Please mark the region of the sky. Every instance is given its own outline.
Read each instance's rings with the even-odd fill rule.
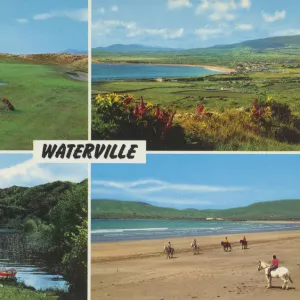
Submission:
[[[77,183],[82,181],[88,177],[88,168],[87,164],[59,164],[55,163],[51,164],[47,163],[41,164],[37,164],[32,158],[31,154],[0,154],[0,188],[6,188],[16,185],[14,186],[32,187],[38,185],[56,181],[69,181]]]
[[[0,35],[1,39],[0,48],[0,53],[12,53],[19,54],[38,53],[61,52],[69,49],[73,49],[87,51],[88,45],[88,0],[62,0],[58,1],[48,0],[13,0],[5,1],[1,1],[0,18]]]
[[[92,199],[108,199],[130,201],[140,201],[163,207],[211,209],[219,209],[246,206],[256,202],[290,199],[300,199],[300,187],[299,183],[300,175],[300,155],[198,155],[177,155],[168,154],[164,155],[147,155],[147,164],[114,164],[110,165],[102,164],[92,164]]]
[[[247,40],[276,36],[295,35],[300,34],[299,16],[300,0],[290,0],[286,1],[278,0],[153,0],[149,1],[133,0],[93,0],[92,13],[92,39],[93,47],[107,46],[113,44],[142,44],[152,46],[179,48],[199,48],[222,44],[230,44]]]

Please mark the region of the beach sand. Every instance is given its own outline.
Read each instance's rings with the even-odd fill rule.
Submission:
[[[175,250],[175,254],[173,259],[168,260],[162,251],[168,240],[135,241],[126,242],[100,243],[92,244],[91,296],[93,300],[119,299],[132,300],[206,299],[221,299],[225,300],[238,299],[244,300],[251,299],[293,300],[300,299],[300,231],[286,231],[284,232],[254,233],[246,235],[249,249],[242,251],[239,241],[244,235],[227,235],[233,247],[232,252],[224,252],[220,245],[220,241],[224,239],[224,236],[214,236],[198,237],[197,241],[201,250],[199,255],[193,255],[190,248],[192,238],[179,238],[170,240]],[[287,267],[290,271],[294,284],[289,283],[289,290],[280,290],[283,280],[273,279],[273,289],[267,289],[264,271],[257,271],[258,260],[271,261],[273,253],[277,255],[281,266]]]

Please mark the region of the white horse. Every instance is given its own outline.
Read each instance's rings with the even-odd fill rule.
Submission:
[[[200,252],[200,247],[199,246],[194,244],[195,243],[191,243],[191,248],[193,248],[193,253],[195,254],[199,254]]]
[[[268,272],[270,265],[263,261],[259,261],[258,271],[264,269],[265,271],[266,278],[268,282],[268,284],[267,288],[271,288],[272,280],[272,278],[279,278],[283,280],[284,282],[282,286],[282,289],[288,289],[288,282],[289,280],[292,284],[293,283],[288,269],[284,267],[280,267],[275,270],[271,271],[271,275],[272,276],[268,277]]]

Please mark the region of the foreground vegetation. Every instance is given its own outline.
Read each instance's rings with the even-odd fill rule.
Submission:
[[[244,207],[220,210],[208,210],[186,209],[180,210],[172,208],[157,207],[146,203],[140,202],[121,201],[113,200],[92,200],[91,210],[93,219],[185,219],[187,220],[192,219],[221,218],[228,220],[300,220],[300,200],[290,200],[272,201],[257,203]]]
[[[133,95],[127,94],[123,95],[111,94],[103,96],[99,94],[94,101],[92,128],[92,139],[133,140],[147,139],[147,150],[275,150],[291,150],[300,149],[300,118],[292,114],[291,110],[287,104],[278,103],[271,98],[265,95],[255,98],[251,105],[237,109],[225,109],[221,112],[207,111],[205,105],[201,104],[197,105],[194,113],[185,113],[170,107],[165,108],[160,106],[145,102],[142,96],[138,102]]]
[[[5,85],[0,85],[0,98],[7,98],[15,107],[16,111],[11,111],[5,110],[6,106],[0,100],[0,150],[32,150],[32,146],[33,140],[60,140],[68,139],[79,140],[87,138],[88,126],[87,122],[88,94],[88,87],[87,82],[77,81],[68,77],[65,71],[78,69],[75,65],[71,68],[63,64],[59,65],[59,61],[55,63],[50,60],[48,62],[44,57],[43,61],[26,58],[25,60],[18,57],[0,57],[0,83],[5,83]]]
[[[9,284],[5,283],[2,288],[1,286],[0,289],[0,294],[1,300],[43,300],[56,300],[59,298],[55,295],[50,293],[33,291],[27,288],[25,288],[21,285]]]
[[[49,265],[50,270],[58,274],[62,274],[65,280],[70,283],[70,289],[68,294],[61,297],[61,299],[86,299],[87,295],[87,240],[88,236],[87,215],[87,179],[79,184],[75,184],[68,182],[55,182],[31,188],[15,187],[0,190],[0,228],[15,229],[22,230],[26,236],[26,241],[25,250],[29,258],[33,257],[41,259]]]

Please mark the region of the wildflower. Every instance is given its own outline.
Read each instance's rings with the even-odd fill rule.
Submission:
[[[270,106],[268,106],[267,108],[266,106],[265,113],[266,118],[267,117],[271,117],[272,115],[272,110]]]
[[[99,104],[103,101],[104,101],[104,97],[103,97],[99,94],[98,94],[95,99],[96,103]]]
[[[134,107],[133,115],[137,118],[139,115],[139,107],[136,103],[135,109]]]
[[[133,98],[132,97],[128,97],[123,100],[123,101],[125,105],[128,105],[132,102]]]
[[[157,117],[157,119],[160,115],[160,110],[158,104],[156,107],[155,113],[155,117]]]
[[[120,98],[118,97],[120,96],[115,93],[111,93],[113,94],[109,94],[107,97],[107,98],[110,102],[111,103],[115,102],[119,102]]]
[[[204,113],[204,109],[205,109],[204,105],[200,105],[196,110],[197,115],[202,115]]]
[[[141,116],[143,116],[144,115],[146,111],[146,107],[143,100],[143,98],[141,95],[140,100],[140,106],[139,107]]]

